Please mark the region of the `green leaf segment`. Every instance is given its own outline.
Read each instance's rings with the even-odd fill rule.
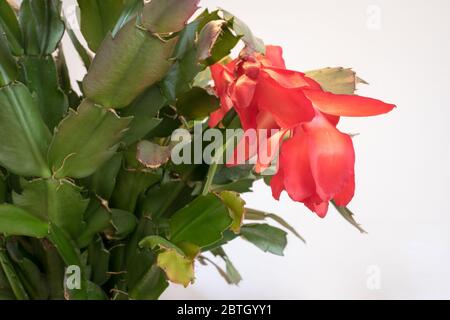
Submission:
[[[221,246],[241,236],[264,251],[282,255],[286,242],[286,232],[264,223],[245,224],[245,219],[261,222],[271,219],[300,237],[287,222],[275,215],[247,209],[238,192],[249,191],[253,182],[261,177],[252,173],[248,166],[228,168],[216,162],[211,166],[196,164],[175,165],[170,160],[170,134],[181,126],[191,131],[194,120],[204,121],[219,105],[218,98],[211,92],[209,66],[225,59],[240,40],[252,50],[264,52],[264,45],[241,20],[222,10],[203,12],[191,18],[198,8],[199,0],[78,0],[81,32],[85,41],[71,29],[61,10],[61,0],[23,0],[17,13],[6,0],[0,0],[0,299],[157,299],[172,281],[186,286],[195,279],[194,261],[212,264],[229,283],[237,284],[241,277]],[[77,86],[69,73],[61,40],[65,30],[89,72]],[[343,91],[354,88],[354,72],[338,69],[311,72],[311,76],[320,79],[332,89]],[[204,254],[211,252],[225,264],[225,269]]]

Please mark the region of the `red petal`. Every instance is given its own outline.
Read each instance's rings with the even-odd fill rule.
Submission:
[[[285,62],[282,56],[283,52],[281,47],[277,46],[267,45],[265,49],[265,54],[264,58],[262,62],[263,64],[268,65],[275,67],[282,68],[286,68]]]
[[[220,109],[215,111],[210,114],[210,118],[208,124],[211,127],[215,127],[224,117],[232,107],[232,103],[230,98],[226,95],[222,95],[220,98]]]
[[[279,129],[279,127],[276,122],[272,115],[268,112],[263,110],[258,113],[258,114],[256,118],[257,129]]]
[[[270,182],[270,184],[272,191],[272,195],[274,199],[279,200],[281,194],[284,189],[284,178],[282,169],[280,168],[277,173],[273,176]]]
[[[245,74],[249,77],[253,79],[257,79],[258,76],[261,68],[261,63],[258,61],[247,61],[242,64],[242,69],[244,73]]]
[[[241,59],[237,58],[233,60],[226,64],[225,67],[230,74],[232,74],[233,73],[235,69],[237,64],[240,60]]]
[[[324,218],[326,216],[328,209],[329,203],[327,202],[316,202],[311,199],[313,198],[306,200],[304,203],[306,207],[317,214],[320,218]]]
[[[256,87],[257,82],[246,75],[241,75],[243,76],[239,77],[234,86],[231,93],[231,97],[234,103],[237,108],[245,108],[249,106],[253,99]]]
[[[225,80],[224,78],[225,66],[219,63],[217,63],[211,66],[210,67],[211,75],[215,85],[215,88],[216,92],[219,96],[225,93],[228,86],[228,84]]]
[[[270,136],[270,129],[280,129],[272,115],[268,112],[263,110],[258,113],[256,120],[257,128],[259,133],[261,128],[269,130],[267,136],[269,141],[258,141],[258,160],[255,167],[255,171],[258,173],[263,171],[270,166],[271,161],[273,160],[278,153],[281,141],[284,136],[288,130],[278,131],[275,136]],[[274,146],[277,150],[271,150],[268,158],[271,160],[267,162],[261,161],[261,152],[265,152],[266,145]]]
[[[292,128],[300,123],[310,121],[314,116],[314,110],[310,102],[303,94],[301,90],[291,89],[287,89],[279,85],[279,84],[266,74],[261,73],[255,95],[258,104],[261,109],[267,111],[272,114],[278,125],[283,128]]]
[[[277,130],[277,132],[271,135],[268,139],[260,140],[261,137],[259,137],[258,144],[258,155],[257,162],[255,168],[255,173],[261,173],[270,166],[272,162],[279,154],[280,146],[283,139],[285,135],[289,130]]]
[[[289,195],[293,200],[302,202],[315,194],[316,187],[310,167],[308,153],[308,142],[304,133],[299,132],[288,140],[283,143],[280,156],[280,169],[282,169],[284,173],[284,186]]]
[[[225,114],[223,110],[222,109],[218,109],[210,114],[210,117],[208,123],[209,127],[214,128],[212,127],[216,127],[219,122],[224,118]]]
[[[329,122],[331,124],[336,127],[338,124],[340,120],[340,117],[338,116],[331,115],[323,113],[322,114]]]
[[[210,67],[213,80],[214,80],[216,93],[220,99],[221,105],[221,109],[214,112],[210,115],[209,126],[214,127],[222,120],[225,115],[232,107],[232,102],[228,94],[229,87],[232,83],[232,76],[228,70],[227,66],[217,63]]]
[[[251,129],[249,128],[256,129],[257,125],[256,126],[256,121],[258,113],[258,108],[257,104],[253,101],[251,105],[245,108],[235,108],[240,120],[242,128],[245,130]]]
[[[349,203],[352,199],[354,195],[355,189],[355,179],[354,175],[352,175],[343,188],[340,193],[335,196],[334,199],[336,205],[341,206],[345,206],[349,204]]]
[[[227,157],[226,166],[233,166],[240,165],[246,163],[250,159],[257,155],[258,149],[258,144],[257,133],[253,134],[246,134],[240,139],[235,148],[233,152],[229,157],[227,152]],[[247,133],[250,131],[246,131]]]
[[[323,117],[322,115],[318,114],[313,121],[304,125],[308,142],[309,158],[313,177],[316,184],[316,192],[323,201],[328,201],[341,192],[354,173],[354,166],[355,156],[351,137],[340,132]]]
[[[268,67],[261,69],[275,81],[285,88],[309,88],[317,90],[322,90],[319,84],[313,80],[307,77],[303,73],[284,69],[277,68]]]
[[[306,90],[305,88],[304,93],[316,108],[325,113],[338,116],[372,116],[390,112],[396,105],[385,103],[375,99],[353,95],[339,95],[317,90]]]

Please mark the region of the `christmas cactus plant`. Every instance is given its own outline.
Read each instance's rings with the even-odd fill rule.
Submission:
[[[286,231],[302,238],[281,216],[247,208],[240,194],[250,191],[255,180],[264,179],[277,199],[283,191],[321,217],[325,216],[330,202],[349,221],[362,231],[346,207],[354,193],[354,152],[351,136],[337,130],[339,116],[370,116],[389,112],[394,105],[354,95],[356,85],[362,82],[351,69],[329,68],[303,73],[286,69],[280,46],[265,46],[241,20],[225,10],[199,10],[199,0],[78,0],[80,29],[84,40],[73,30],[62,12],[60,0],[23,0],[18,8],[13,1],[0,1],[0,299],[157,299],[171,282],[188,286],[195,278],[194,263],[208,264],[216,268],[229,284],[237,284],[241,279],[222,246],[241,237],[266,252],[282,255],[286,244]],[[73,88],[61,40],[66,32],[87,70],[84,80]]]

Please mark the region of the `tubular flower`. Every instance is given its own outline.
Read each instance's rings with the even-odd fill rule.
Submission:
[[[336,127],[341,116],[356,117],[379,115],[390,111],[396,106],[373,99],[355,95],[339,94],[324,91],[318,82],[308,77],[303,73],[286,69],[281,47],[267,45],[265,55],[244,49],[238,58],[227,64],[216,64],[211,67],[212,77],[215,84],[215,90],[221,102],[221,108],[210,115],[209,126],[216,126],[230,109],[234,108],[240,119],[244,131],[251,129],[275,129],[277,133],[242,141],[237,148],[245,148],[245,161],[269,145],[281,148],[278,164],[278,171],[271,180],[271,187],[274,198],[278,199],[284,189],[294,201],[301,202],[321,217],[326,215],[329,201],[333,199],[338,206],[345,206],[350,202],[354,194],[355,186],[354,164],[355,158],[353,144],[350,136],[339,131]],[[272,150],[268,160],[263,161],[258,157],[255,171],[260,172],[267,168],[276,153]]]

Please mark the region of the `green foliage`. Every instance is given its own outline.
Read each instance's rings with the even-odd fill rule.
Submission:
[[[265,46],[263,41],[255,36],[248,26],[241,20],[226,10],[222,10],[223,15],[226,20],[232,21],[232,27],[234,31],[238,36],[242,37],[243,42],[251,49],[258,52],[265,53]]]
[[[114,38],[108,36],[102,44],[83,82],[84,91],[89,99],[98,104],[110,108],[122,108],[128,105],[147,88],[161,79],[171,66],[169,59],[177,39],[175,38],[165,40],[145,30],[131,19],[117,34]]]
[[[12,261],[16,267],[16,271],[24,286],[26,290],[29,294],[31,299],[47,299],[49,295],[49,289],[46,281],[44,276],[41,272],[37,265],[31,260],[24,256],[23,251],[18,242],[16,238],[9,238],[6,244],[7,251]]]
[[[6,85],[10,83],[16,79],[18,74],[18,69],[15,61],[7,45],[3,35],[0,34],[0,60],[3,62],[0,66],[0,86]]]
[[[27,182],[23,186],[23,190],[22,194],[13,194],[13,200],[14,204],[39,218],[56,225],[67,232],[73,238],[77,238],[84,228],[84,219],[83,217],[89,201],[83,198],[78,187],[66,180],[42,179]]]
[[[208,116],[214,111],[219,108],[220,103],[216,96],[209,94],[206,90],[199,87],[193,87],[192,89],[179,97],[176,104],[177,109],[180,115],[190,120],[203,119]]]
[[[23,46],[22,33],[16,16],[13,10],[10,6],[6,0],[0,0],[0,33],[5,35],[6,41],[14,55],[19,56],[23,54]],[[2,42],[4,41],[2,38]],[[2,63],[3,65],[3,58]]]
[[[23,82],[26,84],[34,98],[39,108],[42,118],[51,131],[58,124],[66,113],[68,108],[68,100],[64,93],[59,86],[55,62],[50,56],[42,57],[33,57],[25,57],[20,60]]]
[[[88,100],[84,100],[76,111],[70,110],[69,115],[61,121],[55,132],[54,136],[49,148],[48,157],[52,170],[57,178],[69,177],[82,178],[89,176],[114,155],[121,137],[131,120],[131,118],[121,118],[113,111],[94,104]]]
[[[292,226],[285,220],[281,217],[277,215],[272,213],[268,213],[261,211],[253,209],[246,208],[246,212],[245,217],[248,220],[262,221],[265,220],[272,220],[276,222],[292,233],[294,235],[300,240],[306,243],[305,239],[298,233],[296,229]]]
[[[221,239],[224,231],[231,226],[232,220],[227,208],[217,196],[211,194],[198,197],[188,205],[174,214],[171,219],[169,227],[170,239],[175,244],[184,242],[188,242],[196,245],[202,247],[209,245]]]
[[[135,210],[139,197],[151,186],[161,180],[161,171],[150,170],[131,168],[122,168],[118,175],[115,189],[112,195],[111,203],[114,207],[133,212]]]
[[[362,233],[367,233],[361,226],[354,218],[354,214],[351,210],[346,207],[337,206],[334,201],[331,201],[331,202],[341,216],[352,225],[359,231]]]
[[[3,285],[2,283],[4,293],[2,294],[11,299],[14,297],[18,300],[28,300],[29,296],[20,279],[14,267],[10,258],[6,253],[4,248],[0,248],[0,264],[2,271],[1,273]]]
[[[166,33],[177,32],[183,29],[189,17],[191,17],[197,9],[197,6],[200,0],[155,0],[145,6],[143,10],[142,23],[145,28],[152,32],[162,34]]]
[[[166,280],[164,272],[155,264],[150,267],[149,269],[135,286],[129,291],[130,298],[138,300],[153,300],[157,299],[164,291],[168,287],[168,283]]]
[[[245,202],[240,198],[239,194],[233,191],[224,191],[220,193],[220,197],[225,205],[226,205],[229,211],[230,215],[232,219],[232,223],[230,227],[230,230],[236,233],[239,233],[245,214]]]
[[[87,188],[96,195],[105,200],[109,200],[115,188],[118,174],[122,166],[123,157],[122,153],[116,153],[106,162],[92,175],[87,178],[81,182]]]
[[[49,225],[44,221],[38,218],[24,210],[9,204],[2,204],[0,207],[0,233],[8,235],[20,235],[39,238],[42,238],[48,235],[49,229]]]
[[[235,35],[229,27],[229,23],[224,20],[212,20],[204,26],[199,36],[199,51],[198,56],[201,61],[205,61],[209,65],[214,64],[230,54],[231,50],[235,47],[238,42],[240,37]]]
[[[73,30],[71,28],[68,22],[66,20],[66,30],[69,37],[74,47],[82,61],[87,70],[90,66],[92,62],[93,58],[89,52],[80,41]],[[61,49],[63,47],[60,47],[60,51]]]
[[[318,82],[324,90],[337,94],[354,94],[356,89],[356,85],[360,83],[366,84],[366,82],[358,77],[357,77],[355,72],[350,69],[342,68],[325,68],[323,69],[315,70],[307,72],[306,71],[306,75],[311,78]]]
[[[211,252],[214,256],[219,257],[225,262],[225,270],[224,270],[211,260],[210,259],[206,259],[208,262],[213,264],[219,272],[229,284],[235,284],[235,285],[239,284],[242,279],[241,275],[239,273],[222,247],[213,250],[211,250]]]
[[[15,174],[26,176],[38,176],[48,178],[51,174],[47,163],[46,156],[51,137],[50,131],[46,126],[42,118],[37,105],[28,88],[24,85],[20,83],[13,83],[0,88],[0,163],[6,168]]]
[[[162,119],[158,118],[157,116],[159,112],[168,102],[156,85],[145,91],[145,92],[133,102],[131,106],[123,110],[121,114],[123,116],[133,117],[128,129],[125,133],[122,140],[126,145],[130,145],[142,139],[162,122]]]
[[[24,0],[21,5],[19,14],[19,18],[23,36],[24,50],[27,55],[36,55],[43,56],[51,54],[55,51],[64,33],[64,24],[60,16],[61,6],[61,2],[58,0]]]
[[[130,1],[126,0],[78,0],[78,4],[81,12],[80,19],[81,32],[82,32],[91,50],[96,52],[100,46],[103,40],[113,29],[123,10]]]
[[[88,254],[87,264],[91,267],[91,278],[94,283],[100,286],[106,283],[110,277],[109,273],[108,275],[109,267],[110,253],[105,247],[103,241],[101,237],[96,237],[98,238],[91,242],[87,250]]]
[[[253,182],[261,177],[253,173],[250,166],[227,167],[220,165],[191,164],[176,165],[170,161],[170,134],[179,127],[191,128],[193,120],[204,121],[220,104],[210,87],[209,66],[227,57],[240,40],[253,50],[264,52],[264,45],[242,21],[224,10],[206,11],[190,20],[198,5],[198,0],[85,0],[79,0],[81,29],[85,42],[70,29],[61,14],[61,0],[24,0],[17,15],[6,0],[0,0],[0,299],[157,299],[169,285],[169,281],[187,286],[195,279],[194,266],[196,262],[213,265],[230,285],[239,283],[241,276],[222,247],[234,239],[244,238],[263,250],[282,256],[286,243],[286,232],[266,224],[243,224],[245,220],[276,222],[299,237],[298,233],[280,217],[245,208],[239,193],[250,191]],[[60,41],[65,30],[88,71],[79,87],[73,89],[64,53],[67,48]],[[350,88],[351,72],[339,69],[311,73],[329,91]],[[69,288],[67,282],[71,275],[64,270],[69,266],[79,266],[79,288]],[[236,127],[240,125],[231,112],[224,123]],[[349,219],[353,218],[342,208],[338,208]],[[86,42],[94,55],[81,44]]]
[[[286,237],[287,233],[282,230],[267,224],[248,224],[242,226],[241,231],[241,235],[247,240],[265,252],[269,252],[278,255],[282,256],[287,243]]]

